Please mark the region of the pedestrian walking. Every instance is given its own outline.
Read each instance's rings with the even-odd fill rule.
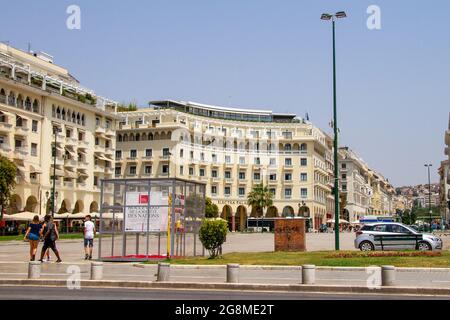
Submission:
[[[96,232],[95,225],[91,220],[91,216],[87,215],[85,218],[84,227],[84,244],[85,256],[85,260],[91,260],[92,258],[93,244],[95,233]]]
[[[43,229],[43,233],[44,243],[41,252],[41,257],[39,261],[43,262],[44,255],[46,254],[47,249],[52,249],[52,250],[55,254],[57,258],[57,263],[63,262],[62,261],[58,251],[56,247],[56,241],[59,237],[59,234],[56,226],[53,221],[53,219],[51,215],[46,215],[44,221]]]
[[[24,241],[28,239],[30,247],[30,261],[35,261],[35,258],[40,237],[42,234],[42,225],[41,225],[39,220],[39,216],[35,215],[32,221],[26,231],[26,233],[24,237]]]

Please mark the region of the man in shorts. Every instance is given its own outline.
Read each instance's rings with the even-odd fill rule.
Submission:
[[[59,237],[58,229],[54,222],[53,223],[53,219],[52,215],[48,214],[44,217],[43,232],[44,243],[41,252],[40,262],[43,262],[44,255],[45,255],[48,249],[52,249],[55,254],[57,258],[57,263],[63,262],[62,261],[58,251],[56,247],[56,241]]]
[[[85,218],[84,227],[84,242],[85,256],[85,260],[91,260],[92,258],[93,243],[95,232],[96,232],[95,225],[91,220],[91,216],[87,215]]]

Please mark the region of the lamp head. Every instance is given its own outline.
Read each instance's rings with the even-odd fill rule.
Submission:
[[[331,20],[332,16],[332,15],[325,13],[321,15],[321,20]]]
[[[345,12],[346,11],[340,11],[336,13],[335,16],[337,18],[346,18],[347,16]]]

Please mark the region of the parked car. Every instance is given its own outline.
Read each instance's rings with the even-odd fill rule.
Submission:
[[[375,223],[365,224],[360,230],[356,232],[355,247],[362,251],[385,250],[403,250],[407,249],[418,250],[431,250],[442,249],[442,239],[434,235],[425,233],[421,233],[410,227],[401,223],[387,222],[380,223]]]

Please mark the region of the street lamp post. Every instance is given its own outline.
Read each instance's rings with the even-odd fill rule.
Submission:
[[[332,28],[333,50],[333,113],[334,143],[334,183],[335,217],[335,250],[339,250],[340,245],[339,240],[339,184],[338,179],[339,179],[338,156],[338,135],[337,114],[336,81],[336,61],[335,38],[335,19],[346,18],[346,14],[343,10],[334,14],[335,15],[326,13],[322,14],[321,19],[326,21],[331,20],[332,22]]]
[[[430,172],[430,167],[433,165],[431,164],[426,164],[423,166],[427,167],[428,171],[428,178],[429,196],[429,210],[430,224],[429,229],[430,227],[430,234],[432,231],[432,217],[431,200],[431,189]]]
[[[55,203],[56,175],[56,157],[57,153],[56,151],[57,139],[57,135],[60,131],[56,126],[53,128],[54,138],[54,144],[52,149],[54,161],[53,166],[53,171],[52,184],[53,182],[51,198],[52,203],[51,210],[52,217],[54,217],[55,207]]]

